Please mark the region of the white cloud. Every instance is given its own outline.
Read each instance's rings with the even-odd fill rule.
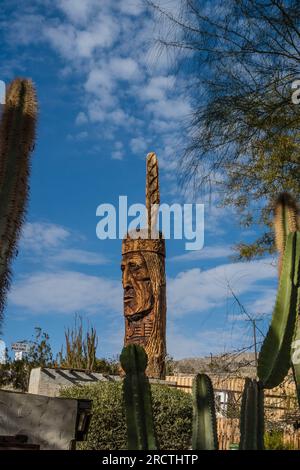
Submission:
[[[67,140],[72,141],[80,141],[84,140],[88,137],[88,133],[87,131],[83,131],[76,134],[68,134],[67,136]]]
[[[277,294],[277,290],[275,289],[264,289],[262,293],[260,298],[256,299],[252,304],[251,302],[251,312],[252,312],[259,315],[268,314],[272,312],[275,305],[276,296]]]
[[[54,263],[71,263],[89,265],[102,265],[108,262],[107,258],[101,254],[89,251],[77,249],[63,249],[59,251],[54,255],[50,256],[47,261]]]
[[[221,306],[229,295],[228,290],[228,282],[237,295],[256,292],[258,297],[263,294],[258,288],[258,283],[260,282],[273,280],[277,276],[276,269],[267,260],[263,261],[254,261],[246,263],[232,263],[220,265],[216,267],[202,271],[198,268],[193,269],[181,272],[174,278],[168,279],[168,310],[172,316],[187,315],[191,313],[200,313]]]
[[[34,223],[26,223],[24,226],[21,239],[21,246],[29,250],[39,251],[43,251],[45,249],[49,249],[58,247],[59,245],[70,237],[70,232],[66,229],[61,226],[55,224],[47,223],[36,222]]]
[[[171,99],[163,99],[157,102],[152,102],[147,105],[148,111],[153,113],[156,117],[167,119],[180,120],[188,117],[191,113],[191,108],[189,104],[186,99],[180,98],[175,98]]]
[[[76,38],[76,30],[72,25],[68,24],[61,24],[54,26],[48,26],[43,30],[44,36],[57,51],[63,56],[69,59],[76,59],[78,52],[75,46]]]
[[[140,95],[142,99],[147,100],[153,100],[158,101],[166,99],[167,92],[172,90],[175,82],[175,78],[172,74],[168,76],[160,76],[154,77],[150,79],[147,85],[140,90]]]
[[[88,28],[82,30],[78,28],[71,23],[48,24],[43,31],[44,38],[48,40],[54,49],[55,49],[65,58],[74,61],[91,58],[96,48],[106,49],[112,46],[119,34],[119,26],[113,16],[99,14],[93,21],[89,22]]]
[[[145,9],[145,5],[143,1],[141,0],[118,0],[117,5],[120,11],[126,15],[128,15],[139,16]]]
[[[93,10],[97,3],[97,0],[56,0],[59,7],[67,16],[72,22],[81,24],[86,23],[90,16]]]
[[[140,153],[146,152],[148,144],[147,140],[143,137],[139,137],[131,139],[130,143],[130,147],[133,153],[138,154],[142,154]]]
[[[100,95],[103,89],[110,90],[112,89],[113,84],[109,72],[103,68],[104,69],[94,69],[90,71],[88,78],[85,84],[85,88],[88,92],[96,94],[96,95]]]
[[[77,116],[75,122],[76,125],[82,125],[87,123],[88,121],[88,119],[85,113],[83,112],[79,112]]]
[[[76,233],[71,233],[71,231],[61,226],[55,224],[39,222],[25,224],[21,241],[22,251],[25,250],[26,261],[37,262],[49,268],[53,269],[59,265],[60,267],[65,264],[78,264],[90,266],[102,265],[108,263],[108,258],[101,253],[65,246],[71,242],[80,240],[80,235]]]
[[[190,251],[182,255],[175,256],[169,259],[171,261],[193,261],[213,259],[224,258],[229,256],[233,254],[233,249],[229,246],[225,245],[223,246],[213,246],[205,247],[201,250],[194,251]]]
[[[14,283],[9,295],[9,301],[14,305],[27,310],[32,313],[39,313],[39,314],[51,312],[66,314],[72,314],[75,312],[84,311],[88,313],[99,313],[97,314],[117,313],[122,311],[122,299],[121,282],[110,280],[73,271],[58,271],[49,273],[45,272],[35,273],[27,277]]]
[[[114,145],[117,150],[121,150],[123,147],[123,143],[120,141],[116,141]]]
[[[100,122],[106,139],[115,138],[120,127],[126,129],[134,154],[148,150],[135,140],[142,134],[145,141],[154,142],[156,147],[162,148],[166,157],[170,155],[170,140],[175,141],[178,135],[183,136],[182,121],[190,112],[190,105],[177,82],[174,88],[175,77],[166,68],[166,59],[162,68],[161,56],[154,58],[150,67],[147,63],[148,51],[152,48],[154,41],[153,35],[156,19],[150,14],[143,14],[147,7],[143,0],[121,0],[114,2],[107,0],[57,0],[48,3],[47,15],[24,15],[20,13],[7,27],[16,44],[46,43],[63,58],[61,78],[70,80],[71,84],[79,79],[82,89],[78,102],[82,108],[75,121],[75,125],[88,124],[96,127]],[[162,165],[162,169],[168,174],[173,173],[176,159],[172,159],[172,164]],[[25,39],[14,33],[20,28],[25,31]],[[34,6],[31,11],[39,11]],[[116,154],[114,158],[120,158],[120,154]]]
[[[111,155],[112,157],[112,159],[117,160],[122,160],[123,158],[123,152],[119,150],[115,150],[117,151],[113,151]]]
[[[126,80],[130,80],[134,79],[139,78],[140,74],[138,65],[136,61],[129,57],[127,58],[115,57],[110,60],[108,66],[112,75],[116,79]]]
[[[237,326],[232,330],[231,328],[225,329],[219,328],[202,330],[193,332],[193,337],[185,334],[172,325],[167,332],[167,341],[168,353],[175,359],[180,359],[194,357],[202,357],[207,356],[211,353],[214,354],[218,354],[230,351],[234,348],[248,346],[248,339],[245,334],[245,330],[241,327]]]

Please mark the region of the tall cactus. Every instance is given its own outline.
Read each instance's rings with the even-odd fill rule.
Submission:
[[[294,307],[296,316],[295,321],[295,330],[293,340],[291,346],[291,360],[295,382],[296,383],[299,406],[300,406],[300,277],[299,254],[300,221],[299,206],[292,196],[286,193],[282,193],[277,199],[275,205],[275,212],[274,225],[276,245],[279,253],[279,267],[278,271],[280,277],[282,269],[282,263],[284,258],[284,254],[287,248],[287,240],[290,233],[299,233],[294,236],[296,245],[294,250],[295,258],[294,275],[292,283],[294,284],[292,302]]]
[[[6,95],[6,100],[0,125],[0,320],[3,316],[3,311],[11,276],[11,262],[17,250],[17,245],[24,217],[28,195],[28,180],[30,168],[30,156],[34,146],[37,109],[36,95],[33,83],[29,80],[18,78],[9,85]]]
[[[282,269],[274,311],[270,327],[261,349],[258,362],[258,376],[265,388],[272,388],[279,385],[287,374],[291,364],[291,344],[295,333],[300,292],[299,286],[300,264],[300,232],[292,232],[287,235],[286,245],[284,252]]]
[[[246,379],[242,399],[240,421],[240,439],[239,450],[264,450],[264,406],[263,402],[264,398],[262,385],[255,380],[247,378]]]
[[[279,271],[280,269],[280,261],[282,258],[286,245],[286,238],[289,232],[293,232],[300,231],[300,224],[299,207],[296,201],[288,194],[284,193],[277,198],[275,210],[275,221],[274,225],[275,231],[276,245],[279,252]],[[297,389],[298,401],[300,407],[300,301],[299,288],[298,290],[298,298],[296,308],[297,312],[296,327],[292,345],[292,367]],[[300,274],[298,269],[298,287]]]
[[[214,394],[213,387],[210,378],[205,374],[198,374],[193,381],[193,388],[192,392],[193,396],[193,421],[192,444],[192,450],[218,450],[218,443],[217,426],[215,409]]]
[[[147,363],[147,355],[143,348],[135,344],[131,344],[123,348],[120,358],[121,365],[126,374],[123,384],[123,392],[125,405],[127,429],[128,446],[128,450],[157,450],[152,410],[152,402],[150,386],[148,379],[145,374]]]
[[[278,268],[279,278],[281,273],[282,267],[283,257],[286,244],[287,237],[290,232],[300,231],[300,224],[298,212],[299,212],[298,207],[296,202],[290,194],[286,193],[281,193],[278,197],[275,202],[274,215],[274,225],[275,239],[276,247],[279,253]]]

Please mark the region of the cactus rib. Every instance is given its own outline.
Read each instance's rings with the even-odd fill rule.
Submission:
[[[146,353],[142,347],[135,344],[131,344],[126,347],[124,347],[120,357],[122,367],[126,373],[123,384],[123,392],[126,414],[128,445],[128,450],[157,450],[155,433],[153,421],[151,392],[148,379],[145,374],[147,363],[147,357]]]
[[[299,295],[299,274],[300,252],[300,232],[293,232],[288,234],[283,261],[283,265],[276,302],[271,324],[268,332],[261,349],[258,362],[258,376],[265,388],[272,388],[278,386],[287,374],[291,364],[291,343],[294,335],[297,317],[297,298]]]
[[[263,389],[261,384],[255,380],[246,378],[242,399],[240,422],[240,439],[239,450],[264,450],[264,420]]]
[[[215,409],[214,394],[213,387],[210,378],[205,374],[198,374],[193,381],[193,421],[192,444],[192,450],[218,450],[218,445],[217,426]]]
[[[300,230],[300,223],[298,214],[299,210],[297,203],[291,195],[287,193],[281,193],[277,198],[275,202],[274,215],[274,227],[276,247],[279,253],[278,268],[279,277],[281,273],[283,257],[287,239],[288,233],[298,231]]]

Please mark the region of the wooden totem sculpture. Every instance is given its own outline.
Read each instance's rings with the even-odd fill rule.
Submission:
[[[148,227],[139,231],[129,232],[122,242],[122,281],[124,292],[124,302],[125,334],[124,345],[133,344],[143,345],[148,356],[148,364],[146,372],[149,377],[165,379],[166,333],[166,290],[165,267],[165,241],[161,233],[156,231],[158,208],[160,202],[159,189],[158,167],[157,156],[150,152],[147,156],[146,189],[146,205],[148,216]]]

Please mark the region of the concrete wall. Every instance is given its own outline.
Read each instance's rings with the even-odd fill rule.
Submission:
[[[28,444],[39,444],[41,450],[68,450],[72,442],[75,438],[76,428],[77,410],[78,404],[76,399],[54,398],[25,393],[23,393],[0,390],[0,435],[5,436],[13,436],[17,434],[28,435]]]
[[[36,368],[31,370],[28,392],[46,396],[53,396],[51,397],[59,396],[59,392],[62,387],[66,387],[74,385],[94,383],[100,381],[118,381],[122,379],[118,376],[109,376],[98,373],[68,369]]]
[[[105,374],[69,369],[36,368],[31,370],[28,392],[46,396],[50,396],[55,397],[59,396],[60,389],[74,385],[95,383],[99,381],[119,381],[123,379],[119,376],[105,375]],[[150,379],[150,383],[155,383],[168,384],[176,386],[176,382],[171,379],[167,381],[156,379]]]

